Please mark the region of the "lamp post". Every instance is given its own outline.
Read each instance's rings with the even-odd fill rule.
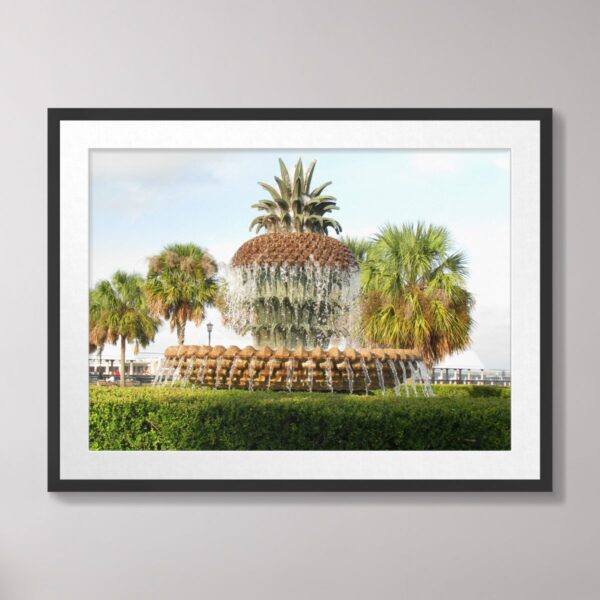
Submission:
[[[207,327],[208,335],[208,345],[211,346],[211,336],[213,328],[213,324],[210,322],[205,326]]]

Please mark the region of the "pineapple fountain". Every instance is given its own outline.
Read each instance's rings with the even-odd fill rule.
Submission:
[[[353,311],[359,290],[359,268],[356,258],[345,245],[327,235],[329,227],[339,233],[342,227],[328,215],[337,208],[335,198],[322,194],[329,182],[310,190],[315,161],[304,172],[301,160],[297,163],[293,177],[280,159],[281,177],[276,177],[278,190],[267,184],[260,184],[272,197],[253,205],[265,213],[253,220],[251,227],[268,231],[244,243],[234,255],[227,277],[227,303],[224,321],[240,335],[251,334],[256,347],[190,346],[181,345],[167,348],[164,361],[155,379],[155,385],[191,384],[219,389],[262,389],[295,391],[360,392],[369,393],[370,389],[393,389],[397,395],[419,395],[431,395],[432,391],[426,369],[418,352],[412,350],[369,348],[354,349],[350,345],[353,329]],[[330,346],[332,340],[345,342],[345,349]]]

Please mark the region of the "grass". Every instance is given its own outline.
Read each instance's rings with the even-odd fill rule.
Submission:
[[[359,395],[315,393],[196,389],[171,387],[151,388],[90,388],[90,448],[95,450],[510,450],[510,389],[490,386],[435,386],[436,398],[398,398],[390,394]]]

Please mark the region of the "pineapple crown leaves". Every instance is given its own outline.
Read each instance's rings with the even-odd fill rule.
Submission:
[[[283,160],[279,159],[280,176],[275,176],[276,188],[266,183],[259,182],[260,186],[269,193],[270,198],[261,200],[251,206],[265,213],[253,219],[250,225],[250,230],[256,229],[257,234],[263,229],[269,232],[309,232],[327,235],[330,228],[339,234],[342,229],[340,223],[328,215],[334,210],[339,210],[336,198],[329,195],[323,195],[323,191],[332,183],[331,180],[311,190],[311,185],[316,161],[312,161],[305,172],[301,159],[297,160],[292,177]]]

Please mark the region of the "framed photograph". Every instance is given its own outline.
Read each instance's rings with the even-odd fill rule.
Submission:
[[[49,274],[48,490],[55,491],[552,491],[552,109],[50,109],[48,115]]]

